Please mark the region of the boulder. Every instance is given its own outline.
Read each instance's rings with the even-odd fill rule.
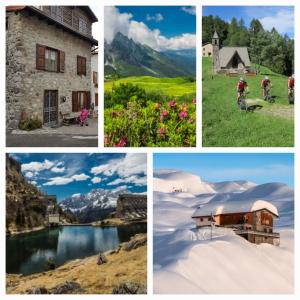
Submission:
[[[26,290],[26,294],[48,294],[48,290],[43,286],[39,286],[41,287],[34,287],[30,289]]]
[[[51,289],[51,294],[83,294],[84,292],[79,283],[72,281],[67,281],[63,283],[62,283]]]
[[[147,294],[147,291],[146,286],[138,283],[132,282],[125,282],[127,283],[123,283],[118,286],[114,287],[112,291],[112,294]]]
[[[132,237],[130,241],[124,244],[123,249],[126,251],[130,251],[139,247],[143,246],[147,244],[147,235],[145,234],[137,234],[133,237]]]
[[[101,264],[107,263],[107,259],[105,255],[104,254],[100,252],[98,257],[97,264],[99,265],[103,265]]]

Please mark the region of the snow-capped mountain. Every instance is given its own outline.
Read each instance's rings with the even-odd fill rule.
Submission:
[[[275,293],[292,293],[293,289],[294,233],[294,190],[282,183],[269,183],[257,185],[251,182],[241,181],[210,183],[203,181],[199,176],[176,170],[160,170],[154,172],[153,191],[153,198],[154,206],[153,211],[154,287],[155,293]],[[251,202],[257,204],[267,202],[278,210],[279,218],[275,223],[276,232],[280,232],[280,247],[263,244],[255,245],[236,235],[231,229],[215,228],[213,234],[213,239],[209,241],[211,233],[196,229],[195,224],[191,217],[199,207],[210,212],[216,208],[228,207],[233,208],[247,207]],[[258,274],[262,274],[266,280],[262,281]]]
[[[88,194],[76,194],[60,202],[60,207],[65,211],[70,211],[82,222],[89,222],[98,220],[106,216],[111,212],[115,210],[116,204],[117,199],[120,194],[131,193],[125,187],[121,187],[113,190],[109,190],[100,188],[91,190]]]

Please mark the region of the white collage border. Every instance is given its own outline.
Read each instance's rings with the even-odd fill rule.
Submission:
[[[180,299],[184,298],[195,299],[201,297],[215,299],[219,297],[226,299],[232,299],[241,295],[153,295],[153,280],[152,253],[153,240],[152,236],[153,212],[153,196],[152,192],[153,184],[152,176],[153,170],[153,153],[166,153],[170,152],[179,153],[276,153],[295,153],[294,161],[295,197],[295,295],[254,295],[257,299],[275,298],[280,299],[296,298],[299,293],[297,282],[299,278],[299,261],[297,253],[299,249],[299,240],[297,236],[299,224],[298,217],[299,206],[297,202],[299,191],[298,177],[300,173],[298,158],[300,151],[297,135],[299,131],[300,121],[297,117],[298,104],[296,100],[295,107],[295,147],[286,148],[232,147],[202,147],[202,121],[201,90],[202,80],[201,48],[202,32],[201,28],[202,6],[211,5],[259,6],[263,5],[282,6],[293,5],[295,9],[295,73],[297,78],[299,67],[299,24],[297,20],[300,15],[300,3],[296,0],[202,0],[79,0],[39,0],[22,0],[24,1],[2,0],[0,4],[0,37],[1,41],[0,54],[0,90],[1,96],[0,125],[0,146],[1,150],[0,169],[0,209],[1,213],[0,222],[1,229],[0,252],[0,264],[1,268],[0,277],[0,299],[16,299],[20,297],[26,299],[38,299],[48,297],[55,299],[71,299],[75,298],[102,299],[115,299],[121,296],[109,295],[54,295],[42,296],[20,295],[5,295],[5,288],[5,164],[5,153],[41,152],[50,153],[87,153],[91,152],[106,153],[128,152],[132,153],[147,152],[148,168],[147,166],[148,175],[148,271],[148,295],[121,295],[122,299],[130,299],[134,297],[138,299]],[[99,96],[99,131],[99,147],[86,147],[78,148],[54,147],[48,148],[30,147],[18,148],[5,146],[5,47],[5,5],[23,5],[97,5],[101,6],[122,5],[165,6],[165,5],[196,6],[197,30],[197,148],[103,148],[103,97]],[[104,16],[104,9],[100,9],[101,13],[98,17],[100,29],[99,36],[94,36],[99,42],[99,58],[103,58]],[[98,72],[99,88],[99,95],[103,95],[104,85],[104,64],[103,59],[99,59]],[[253,297],[253,295],[242,295],[245,298]],[[297,97],[297,87],[295,91]]]

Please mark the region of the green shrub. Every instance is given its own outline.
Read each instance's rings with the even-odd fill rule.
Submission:
[[[168,101],[163,101],[156,103],[149,101],[144,105],[136,99],[127,103],[126,107],[122,107],[121,105],[117,105],[113,108],[105,109],[105,146],[114,147],[139,147],[143,146],[154,147],[164,146],[183,147],[191,147],[196,146],[196,109],[191,97],[188,102],[180,103],[174,100]]]
[[[37,129],[42,127],[42,122],[37,118],[27,118],[25,119],[20,121],[19,125],[19,129],[29,131]]]

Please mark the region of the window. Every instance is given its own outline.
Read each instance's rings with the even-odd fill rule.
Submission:
[[[72,112],[78,112],[84,107],[88,109],[90,109],[90,92],[86,91],[73,91],[72,94]]]
[[[84,33],[82,34],[87,34],[87,24],[86,20],[80,17],[79,18],[79,32]]]
[[[62,51],[55,49],[42,45],[37,44],[36,47],[36,69],[41,70],[53,72],[64,72],[65,70],[65,53]]]
[[[93,83],[97,88],[98,84],[98,73],[94,71],[93,72]]]
[[[47,48],[45,51],[45,70],[49,71],[53,71],[56,72],[58,68],[58,55],[57,50],[49,49]]]
[[[77,56],[77,74],[80,75],[86,75],[86,59],[85,57]]]
[[[50,7],[51,11],[51,16],[61,22],[62,22],[62,7],[60,6],[52,6]]]
[[[200,221],[203,222],[203,218],[200,218]]]

